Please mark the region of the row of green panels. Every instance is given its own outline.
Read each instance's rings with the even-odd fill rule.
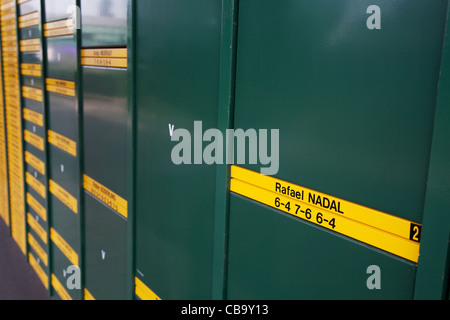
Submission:
[[[23,214],[10,209],[11,232],[51,293],[59,298],[138,299],[377,299],[448,298],[450,210],[448,127],[444,120],[450,111],[448,88],[449,76],[448,1],[369,1],[293,0],[280,3],[274,0],[116,1],[12,1],[17,10],[18,79],[8,73],[13,56],[5,56],[11,38],[6,20],[9,1],[2,1],[2,31],[5,131],[3,150],[5,165],[15,145],[14,134],[24,132]],[[14,94],[8,96],[13,81],[19,81],[23,131],[14,124]],[[0,177],[2,195],[16,183],[10,178],[17,168],[12,161]],[[41,65],[41,75],[24,75],[32,63]],[[33,42],[38,37],[39,53],[24,52]],[[27,222],[21,235],[13,231],[21,219]],[[38,26],[31,26],[34,12],[38,12]],[[231,157],[228,139],[237,143]],[[37,202],[49,214],[43,220]],[[42,151],[35,147],[40,138],[45,143]],[[17,203],[16,194],[10,191],[10,203]],[[41,113],[42,125],[35,124]],[[69,266],[79,266],[80,274]],[[39,162],[46,170],[39,173]]]

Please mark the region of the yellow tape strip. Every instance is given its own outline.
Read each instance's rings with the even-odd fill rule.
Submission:
[[[44,270],[43,270],[37,262],[33,255],[30,253],[29,252],[28,258],[30,264],[35,271],[41,281],[47,290],[49,289],[48,277]]]
[[[126,59],[127,57],[127,49],[125,48],[101,48],[97,49],[82,49],[81,52],[81,57],[100,58],[122,58]]]
[[[74,266],[78,266],[79,262],[78,254],[72,249],[72,248],[65,240],[55,229],[51,228],[50,233],[50,237],[52,241],[60,250]]]
[[[389,252],[414,262],[418,262],[419,248],[419,243],[414,242],[390,233],[386,232],[347,218],[339,213],[333,213],[312,205],[306,203],[256,186],[236,179],[232,179],[230,187],[231,191],[276,209],[323,227]]]
[[[28,21],[36,19],[39,19],[39,12],[36,11],[34,12],[20,16],[18,17],[18,21],[21,22]],[[20,5],[19,1],[18,2]]]
[[[363,223],[410,240],[415,240],[411,235],[411,231],[414,226],[420,226],[419,224],[391,215],[360,205],[335,197],[297,185],[282,180],[267,176],[236,166],[232,166],[231,171],[231,177],[271,191],[277,194],[286,196],[293,200],[298,200],[326,211],[338,214],[350,219]]]
[[[84,300],[87,301],[91,301],[96,300],[90,292],[85,288],[84,291]]]
[[[120,214],[127,219],[127,210],[128,206],[127,205],[127,201],[112,191],[96,181],[84,174],[84,189],[92,194],[96,198],[105,204],[112,209]]]
[[[74,31],[73,27],[62,27],[62,28],[46,30],[44,32],[44,37],[55,37],[69,35],[73,35],[74,33]]]
[[[69,89],[61,87],[49,85],[46,86],[47,91],[64,95],[72,97],[75,97],[75,90],[73,89]]]
[[[44,30],[49,30],[58,29],[66,27],[73,27],[73,19],[71,18],[67,19],[65,19],[47,23],[44,24]]]
[[[40,173],[43,175],[45,175],[45,163],[36,157],[31,153],[29,151],[25,151],[25,162],[30,165]]]
[[[58,133],[51,130],[48,130],[48,142],[62,150],[75,157],[77,156],[77,146],[76,142]]]
[[[139,279],[135,276],[135,294],[142,300],[161,300],[161,299]]]
[[[32,145],[38,149],[42,151],[44,151],[44,139],[33,133],[27,130],[24,130],[24,140]]]
[[[53,78],[46,78],[46,84],[48,85],[55,86],[72,89],[75,89],[75,82],[71,81],[62,80]]]
[[[81,59],[81,64],[85,66],[96,66],[100,67],[119,68],[127,68],[127,59],[119,58],[96,58],[84,57],[82,58]]]
[[[47,221],[47,213],[45,208],[29,193],[27,193],[26,198],[27,203],[39,216],[42,220]]]
[[[44,122],[43,117],[43,116],[41,113],[34,111],[30,109],[24,108],[23,111],[23,118],[28,121],[41,127],[42,127]],[[41,100],[42,98],[42,92],[41,94]]]
[[[56,292],[57,292],[61,299],[66,300],[72,300],[71,296],[68,293],[64,287],[59,281],[55,275],[53,273],[51,277],[52,281],[52,285]]]
[[[28,243],[34,250],[41,260],[45,265],[46,266],[48,266],[48,256],[46,252],[42,248],[37,241],[31,234],[32,233],[28,233]]]
[[[47,244],[48,243],[47,238],[47,233],[41,225],[36,220],[30,213],[27,213],[27,220],[28,224],[36,233],[43,242],[43,243]]]
[[[49,191],[64,204],[71,210],[76,214],[78,214],[78,203],[77,199],[55,182],[53,180],[49,180]]]
[[[26,172],[26,183],[34,189],[41,197],[45,199],[46,197],[46,189],[44,185],[35,178],[28,172]]]

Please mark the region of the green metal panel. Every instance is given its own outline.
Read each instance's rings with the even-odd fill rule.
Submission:
[[[128,0],[82,0],[81,3],[82,27],[82,48],[93,47],[118,46],[125,46],[127,42],[127,6]]]
[[[77,4],[75,0],[41,0],[45,1],[46,21],[53,21],[65,19],[69,17],[73,17],[74,13],[74,9]]]
[[[47,56],[48,62],[46,66],[46,77],[51,78],[73,81],[75,80],[77,64],[77,52],[75,40],[73,36],[61,36],[63,37],[48,38],[46,39],[47,43]]]
[[[449,166],[450,150],[449,146],[450,132],[448,121],[450,114],[450,94],[449,90],[450,84],[450,4],[447,13],[447,23],[445,36],[438,96],[430,164],[424,213],[422,242],[415,290],[415,299],[448,299],[450,264],[450,183],[450,170]]]
[[[218,128],[225,137],[226,130],[233,128],[234,107],[236,56],[238,10],[239,0],[226,0],[222,2],[222,23],[219,94],[218,123]],[[230,169],[227,164],[217,164],[216,182],[214,246],[213,267],[213,287],[212,298],[216,300],[226,298],[227,265],[228,228],[229,208],[229,193]]]
[[[422,219],[434,114],[434,109],[447,1],[349,1],[292,1],[250,0],[240,2],[236,89],[235,128],[280,129],[280,164],[278,178],[419,223]],[[228,298],[381,298],[413,298],[415,265],[366,245],[292,219],[234,195],[231,200]],[[379,265],[383,276],[381,291],[371,291],[366,286],[366,268],[371,265]],[[369,29],[366,24],[371,15],[367,13],[369,6],[376,4],[381,9],[381,29]],[[244,165],[251,170],[260,171],[260,165]]]
[[[210,299],[212,295],[212,275],[215,196],[215,168],[211,166],[175,166],[171,160],[171,151],[175,144],[170,141],[168,124],[192,131],[194,120],[202,120],[205,128],[217,128],[217,114],[221,21],[221,1],[198,0],[186,2],[181,0],[159,1],[136,1],[136,36],[135,40],[136,100],[137,138],[136,151],[136,257],[136,276],[157,295],[162,299]]]
[[[127,202],[127,169],[127,107],[127,70],[123,68],[108,68],[88,65],[83,62],[83,73],[84,135],[85,139],[84,150],[84,174],[91,179],[109,190],[105,193],[85,186],[86,194],[85,198],[86,234],[85,240],[86,260],[86,288],[95,299],[124,299],[131,298],[128,286],[129,277],[127,247],[127,227],[128,209],[116,207],[120,198]],[[110,48],[127,47],[127,11],[128,1],[96,1],[81,1],[82,31],[81,47],[95,49]],[[109,59],[108,55],[99,58]]]
[[[48,211],[48,191],[47,168],[47,144],[43,143],[43,148],[41,149],[30,143],[24,142],[24,152],[35,158],[27,160],[25,155],[25,172],[34,178],[43,188],[43,194],[39,192],[30,184],[25,184],[26,200],[26,210],[28,226],[28,237],[29,255],[28,259],[46,288],[49,290],[51,286],[50,281],[50,231]],[[44,76],[42,71],[44,68],[42,57],[43,51],[41,29],[42,31],[42,17],[41,2],[38,0],[32,0],[20,5],[19,10],[20,17],[29,14],[36,14],[38,18],[37,24],[27,27],[19,28],[19,40],[25,40],[34,39],[39,41],[39,45],[31,52],[21,50],[20,56],[22,64],[33,64],[35,68],[39,67],[41,72],[32,76],[23,74],[27,72],[24,67],[21,70],[21,82],[23,86],[39,90],[40,99],[32,99],[29,97],[24,97],[25,93],[24,88],[22,91],[22,106],[24,109],[24,118],[23,123],[24,129],[29,131],[41,138],[43,142],[47,140],[47,133],[44,85]],[[26,110],[32,111],[41,119],[36,121],[36,115],[30,118],[25,116]]]
[[[126,69],[115,69],[91,67],[83,67],[84,131],[84,170],[85,174],[122,198],[127,200],[127,87],[126,83],[127,75]],[[117,211],[107,205],[108,201],[102,201],[102,196],[91,194],[88,189],[85,198],[85,214],[86,238],[85,242],[86,258],[86,287],[95,299],[126,299],[130,296],[127,293],[127,219]]]
[[[265,207],[236,195],[232,195],[230,206],[231,214],[230,219],[228,283],[228,293],[227,298],[232,300],[249,299],[263,300],[282,299],[411,299],[414,286],[415,264],[403,261],[385,253],[332,233]],[[379,265],[381,272],[381,290],[369,290],[366,284],[369,277],[367,270],[370,265]]]
[[[79,44],[79,33],[74,27],[74,34],[51,37],[46,37],[46,66],[45,70],[46,83],[49,78],[68,82],[67,85],[74,84],[74,93],[63,89],[57,92],[50,90],[46,84],[48,129],[62,137],[65,141],[69,140],[76,144],[70,148],[74,152],[56,145],[48,140],[49,183],[49,209],[51,217],[51,248],[52,262],[51,267],[53,292],[55,297],[65,299],[65,293],[72,299],[82,299],[84,293],[79,289],[69,289],[67,284],[70,274],[70,266],[75,265],[81,268],[83,273],[82,230],[83,213],[81,187],[81,167],[82,149],[80,135],[80,103],[78,98],[79,88],[78,72],[79,58],[78,52]],[[55,1],[45,0],[45,23],[74,17],[76,1]],[[75,210],[66,203],[62,199],[72,199]],[[52,182],[58,185],[61,189],[51,187]],[[58,281],[62,289],[58,288]]]

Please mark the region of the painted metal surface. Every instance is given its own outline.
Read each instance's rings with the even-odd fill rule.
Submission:
[[[51,226],[52,284],[54,296],[64,299],[82,299],[82,289],[69,290],[66,285],[72,266],[82,267],[82,225],[81,178],[81,164],[80,117],[80,104],[77,96],[79,89],[78,74],[79,70],[78,41],[79,36],[76,28],[68,27],[67,19],[72,19],[72,13],[69,8],[77,5],[77,1],[45,1],[45,19],[44,32],[46,43],[46,72],[45,84],[47,95],[48,120],[49,204],[51,219]]]
[[[32,140],[25,142],[24,147],[25,175],[25,191],[27,231],[27,239],[29,248],[28,259],[46,289],[50,291],[50,220],[48,208],[48,185],[47,152],[47,131],[45,99],[43,52],[43,39],[41,31],[43,24],[41,2],[37,0],[32,0],[19,5],[19,37],[20,43],[27,41],[33,41],[34,45],[20,47],[22,94],[23,120],[24,130],[35,136]],[[42,140],[42,144],[37,142]]]
[[[210,299],[212,295],[212,266],[215,196],[215,168],[210,166],[177,166],[172,163],[170,155],[174,144],[170,139],[169,124],[192,131],[194,120],[202,120],[204,127],[212,128],[217,127],[217,114],[221,19],[221,2],[198,0],[191,2],[173,0],[168,1],[136,1],[136,44],[136,120],[136,202],[135,215],[136,277],[162,299]]]
[[[274,2],[276,1],[240,1],[236,83],[235,128],[280,129],[280,164],[277,178],[421,224],[434,120],[434,114],[447,1],[401,1],[397,3],[361,1],[316,1],[313,6],[307,1]],[[314,298],[367,298],[412,299],[416,265],[371,247],[291,218],[233,194],[231,200],[229,241],[228,298],[274,298],[275,291],[279,297]],[[371,291],[366,287],[367,269],[372,264],[380,266],[383,273],[383,290]],[[368,9],[375,4],[380,11],[380,29],[372,27],[374,12]],[[243,165],[258,172],[259,166]]]
[[[126,69],[113,69],[93,67],[83,67],[84,131],[84,169],[85,175],[97,185],[86,188],[86,177],[85,182],[86,201],[85,206],[85,243],[86,265],[90,267],[86,268],[86,287],[95,299],[127,299],[127,218],[128,212],[119,199],[122,198],[122,202],[127,202],[127,88],[126,81],[127,73]]]
[[[450,179],[450,170],[449,166],[450,150],[448,142],[450,137],[450,128],[447,120],[450,116],[450,22],[450,6],[447,10],[447,23],[445,35],[438,95],[433,138],[433,144],[431,152],[425,205],[424,210],[424,228],[415,291],[415,299],[445,299],[448,295],[450,284],[449,280],[450,272],[450,191],[449,183]]]

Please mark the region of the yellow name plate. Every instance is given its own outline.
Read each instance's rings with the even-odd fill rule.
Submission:
[[[85,66],[94,66],[116,68],[127,68],[127,48],[115,49],[110,49],[106,48],[104,49],[85,49],[81,51],[81,64]]]
[[[74,197],[68,192],[58,184],[52,180],[49,180],[49,191],[64,204],[71,210],[76,214],[78,214],[78,202],[76,198]]]
[[[51,228],[50,233],[50,237],[52,241],[60,250],[66,257],[74,266],[79,266],[79,259],[78,255],[62,236],[58,233],[55,229]]]
[[[106,205],[126,218],[128,213],[127,208],[127,201],[112,191],[91,178],[84,174],[84,189],[90,193],[96,198]]]
[[[341,199],[281,180],[267,176],[236,166],[232,166],[230,191],[289,214],[336,232],[394,254],[414,262],[418,262],[420,233],[421,225]]]
[[[51,130],[48,130],[48,142],[62,150],[75,157],[77,156],[77,146],[76,142],[62,135]]]

